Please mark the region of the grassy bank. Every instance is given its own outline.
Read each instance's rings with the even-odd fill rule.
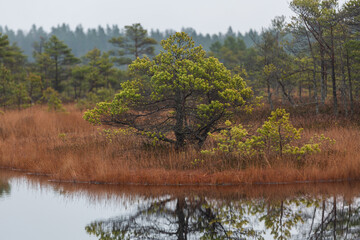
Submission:
[[[312,135],[322,133],[337,141],[334,145],[325,146],[324,150],[320,153],[306,157],[300,166],[296,161],[283,158],[275,159],[268,165],[261,163],[249,162],[240,164],[236,160],[219,155],[215,156],[205,156],[195,150],[190,148],[183,151],[176,151],[168,145],[159,145],[155,147],[140,136],[125,134],[110,135],[105,133],[101,127],[94,127],[82,119],[82,113],[71,106],[67,106],[68,113],[47,112],[46,108],[36,107],[19,111],[9,111],[0,116],[0,167],[22,169],[27,171],[51,175],[51,179],[62,180],[124,183],[157,184],[226,184],[280,182],[313,181],[348,179],[360,179],[360,130],[356,119],[335,118],[325,115],[315,117],[309,113],[298,114],[294,113],[290,118],[296,127],[304,127],[304,139],[309,139]],[[268,112],[261,108],[251,116],[241,119],[244,124],[260,125],[267,116]],[[210,139],[203,147],[210,148],[214,145]],[[203,160],[198,164],[195,159]]]
[[[260,198],[265,198],[270,201],[284,200],[290,198],[303,198],[304,196],[317,197],[322,196],[326,197],[333,196],[343,196],[350,203],[352,198],[359,196],[360,190],[360,182],[321,183],[313,184],[283,184],[250,185],[246,184],[237,186],[155,186],[133,185],[120,185],[108,184],[104,185],[92,184],[83,184],[63,183],[48,181],[48,177],[26,175],[27,183],[31,189],[40,185],[43,188],[51,188],[68,196],[81,197],[85,197],[92,201],[98,201],[106,200],[110,198],[117,198],[120,202],[123,197],[126,199],[131,199],[136,196],[140,196],[146,198],[157,198],[161,196],[188,197],[195,197],[193,196],[205,197],[220,200],[227,200],[231,201],[245,199],[249,200]],[[19,179],[25,176],[21,172],[2,170],[0,168],[0,183],[5,185],[12,179]]]

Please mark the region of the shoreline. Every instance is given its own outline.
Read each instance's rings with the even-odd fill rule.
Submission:
[[[31,176],[48,178],[47,180],[48,182],[57,183],[85,184],[96,185],[103,185],[126,186],[147,186],[170,187],[208,187],[225,187],[248,186],[253,186],[280,185],[290,185],[313,184],[320,184],[339,183],[343,183],[360,182],[360,178],[346,178],[328,179],[306,180],[289,181],[277,182],[252,182],[222,183],[210,183],[206,182],[190,183],[176,183],[178,184],[170,183],[150,183],[128,182],[111,182],[91,180],[89,181],[84,180],[68,179],[61,179],[51,178],[52,174],[43,173],[37,172],[33,172],[25,169],[21,169],[9,167],[0,166],[0,169],[3,170],[13,172],[18,172],[26,176]],[[238,172],[241,173],[241,171]]]

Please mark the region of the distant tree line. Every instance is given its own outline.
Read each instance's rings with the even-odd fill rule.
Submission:
[[[108,41],[113,38],[124,37],[126,33],[126,28],[122,28],[117,25],[107,26],[105,27],[99,26],[95,28],[84,29],[81,25],[76,26],[73,31],[68,24],[63,24],[51,28],[50,32],[45,31],[42,27],[38,27],[34,24],[29,31],[17,30],[15,31],[5,26],[0,26],[0,32],[8,36],[9,41],[12,43],[17,43],[17,46],[22,49],[24,54],[28,57],[30,61],[34,61],[32,55],[34,42],[40,42],[48,39],[53,35],[66,44],[73,52],[74,56],[79,57],[84,56],[89,51],[96,48],[103,52],[110,51],[114,49],[113,45]],[[181,31],[188,33],[198,45],[202,45],[206,51],[210,51],[210,47],[215,41],[223,42],[227,36],[239,37],[244,40],[244,41],[248,47],[252,46],[253,42],[250,36],[255,34],[257,36],[257,31],[251,30],[243,35],[239,32],[234,32],[230,26],[228,30],[225,34],[221,33],[212,35],[197,33],[195,29],[191,28],[183,28]],[[176,32],[173,30],[167,30],[163,32],[157,29],[148,31],[149,37],[155,39],[158,43]],[[157,54],[161,48],[160,45],[155,45],[155,53]]]

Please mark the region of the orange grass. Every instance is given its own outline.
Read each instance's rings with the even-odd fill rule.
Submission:
[[[301,166],[292,160],[284,159],[273,161],[271,167],[263,164],[247,163],[240,166],[232,159],[220,156],[210,157],[205,157],[193,149],[188,149],[182,152],[176,151],[166,144],[154,147],[141,137],[133,135],[120,135],[113,137],[111,141],[102,134],[102,128],[92,126],[82,119],[82,113],[69,104],[67,113],[60,113],[48,112],[45,108],[38,106],[19,111],[9,111],[0,116],[0,167],[21,169],[27,171],[50,175],[52,179],[64,181],[76,181],[170,185],[175,184],[215,184],[270,183],[308,181],[318,181],[360,179],[360,128],[352,121],[323,116],[310,118],[298,116],[292,120],[295,126],[309,126],[309,129],[304,131],[304,138],[308,140],[314,133],[321,133],[336,140],[336,144],[326,146],[323,152],[306,158]],[[193,165],[194,159],[204,159],[203,163]],[[204,147],[212,147],[212,142],[208,141]],[[259,112],[251,117],[266,115]],[[257,119],[259,125],[265,118]]]
[[[263,184],[255,185],[245,184],[237,186],[167,186],[122,185],[110,184],[102,185],[96,184],[61,182],[48,181],[47,177],[28,175],[26,183],[30,186],[38,186],[39,184],[43,187],[50,187],[62,193],[66,193],[66,197],[75,197],[80,196],[88,198],[90,201],[97,202],[111,198],[120,200],[124,198],[130,200],[137,195],[146,198],[156,198],[160,196],[170,195],[177,197],[184,197],[205,196],[209,198],[220,200],[231,201],[245,199],[263,198],[269,201],[273,201],[299,197],[316,197],[343,196],[349,202],[355,197],[359,196],[360,190],[360,181],[348,182],[326,183],[304,184]],[[0,183],[6,184],[12,178],[18,179],[24,177],[22,173],[14,171],[5,171],[0,169]]]

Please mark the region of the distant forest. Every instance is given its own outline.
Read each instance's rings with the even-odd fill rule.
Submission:
[[[360,91],[360,0],[349,0],[341,6],[336,0],[293,0],[289,5],[295,15],[291,20],[281,16],[275,17],[267,27],[258,32],[251,30],[245,33],[239,33],[229,27],[227,32],[211,35],[197,33],[193,28],[186,28],[181,30],[191,37],[195,44],[203,47],[208,57],[215,57],[234,75],[239,75],[252,88],[255,96],[263,97],[271,110],[279,103],[286,103],[294,107],[303,106],[317,113],[326,112],[331,102],[333,114],[351,115],[359,111]],[[66,23],[52,28],[50,32],[34,25],[28,32],[0,27],[0,105],[3,109],[27,107],[37,103],[57,103],[61,101],[83,103],[85,109],[100,101],[110,101],[121,88],[121,84],[134,78],[127,67],[136,59],[147,57],[152,59],[162,50],[161,41],[174,34],[173,30],[162,31],[144,29],[139,22],[134,24],[121,27],[116,25],[85,30],[79,25],[73,31]]]
[[[19,48],[23,50],[23,54],[25,54],[30,62],[34,61],[33,55],[34,47],[34,43],[48,40],[53,35],[63,42],[71,49],[73,54],[77,57],[81,57],[91,50],[96,48],[103,52],[114,50],[114,46],[109,41],[110,39],[125,35],[125,30],[117,25],[107,26],[105,28],[101,26],[94,28],[84,29],[80,24],[73,31],[69,25],[65,23],[56,27],[52,27],[50,32],[46,32],[43,28],[33,25],[29,31],[18,30],[16,31],[10,29],[6,26],[0,26],[0,32],[8,36],[10,43],[16,43]],[[223,43],[226,38],[230,36],[242,39],[245,43],[247,47],[251,47],[254,43],[252,39],[254,36],[258,37],[259,35],[256,31],[252,30],[243,34],[239,32],[234,32],[230,26],[226,33],[212,34],[214,35],[197,33],[195,29],[191,28],[183,28],[181,31],[185,32],[191,36],[197,45],[202,45],[206,51],[210,51],[210,46],[216,42]],[[154,39],[159,43],[164,39],[175,33],[175,30],[167,30],[162,33],[159,29],[148,31],[148,36]],[[158,54],[161,48],[160,44],[155,45],[155,54]]]

